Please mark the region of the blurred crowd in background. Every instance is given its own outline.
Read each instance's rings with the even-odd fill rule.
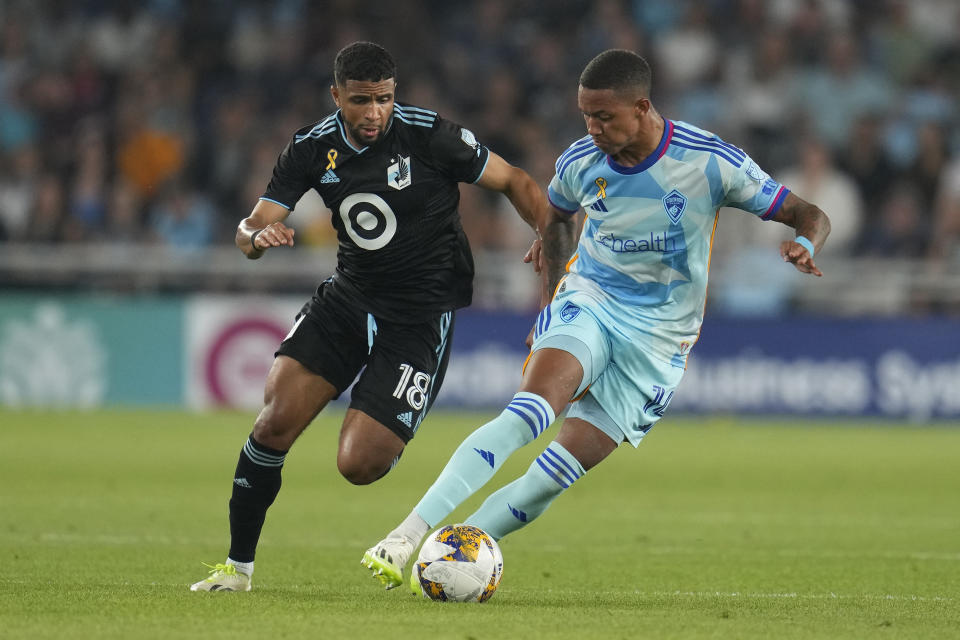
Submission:
[[[335,108],[329,93],[334,55],[344,44],[361,39],[377,41],[391,50],[398,64],[398,100],[430,108],[472,129],[482,142],[547,185],[557,156],[585,131],[576,103],[577,78],[585,63],[604,48],[632,48],[650,61],[654,72],[652,100],[662,115],[703,126],[748,151],[761,167],[830,214],[834,225],[827,250],[837,255],[910,258],[935,263],[960,263],[960,5],[956,0],[502,0],[405,2],[198,0],[0,0],[0,241],[11,243],[147,243],[183,247],[232,246],[236,223],[248,214],[268,182],[275,159],[297,128],[321,119]],[[524,250],[532,238],[501,196],[464,186],[461,212],[474,249]],[[304,198],[291,218],[301,244],[332,247],[336,239],[321,201]],[[737,254],[752,243],[769,242],[762,224],[732,223],[722,250]]]

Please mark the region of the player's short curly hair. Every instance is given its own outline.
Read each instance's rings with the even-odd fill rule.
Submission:
[[[612,49],[603,52],[590,61],[584,69],[580,77],[579,83],[583,88],[597,90],[611,89],[617,92],[634,92],[638,91],[644,96],[649,96],[652,82],[652,73],[650,67],[644,58],[632,51],[621,49]]]
[[[337,86],[344,86],[348,80],[368,82],[376,82],[396,77],[396,65],[390,53],[380,45],[365,41],[358,41],[346,46],[338,52],[334,64],[334,78]]]

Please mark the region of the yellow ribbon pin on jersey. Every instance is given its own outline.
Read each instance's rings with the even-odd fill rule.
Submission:
[[[335,149],[330,149],[327,154],[328,164],[325,169],[328,170],[336,168],[336,164],[337,152]]]
[[[606,193],[605,189],[607,185],[607,181],[601,177],[595,180],[595,184],[598,186],[599,190],[597,196],[600,200],[606,198]]]

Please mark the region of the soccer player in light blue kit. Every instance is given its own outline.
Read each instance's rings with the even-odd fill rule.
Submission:
[[[573,144],[559,157],[548,194],[552,206],[538,222],[543,248],[535,246],[533,260],[543,263],[553,298],[541,311],[533,331],[532,353],[524,369],[521,387],[502,414],[467,437],[410,515],[385,539],[367,551],[362,561],[388,589],[403,584],[403,569],[424,536],[492,477],[509,455],[541,434],[569,403],[570,407],[556,437],[520,478],[493,493],[467,521],[499,539],[533,521],[559,495],[624,441],[635,447],[663,415],[681,379],[690,350],[698,338],[705,304],[710,253],[720,207],[730,206],[795,228],[797,237],[780,245],[781,257],[802,272],[822,276],[813,259],[830,231],[828,216],[769,177],[742,150],[691,124],[662,118],[649,101],[651,76],[648,64],[632,51],[608,50],[592,60],[581,74],[577,100],[589,134]],[[575,215],[581,207],[587,212],[574,254]]]

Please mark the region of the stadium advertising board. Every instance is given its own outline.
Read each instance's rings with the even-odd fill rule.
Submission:
[[[779,320],[714,320],[707,323],[691,357],[687,375],[675,399],[677,409],[696,411],[727,411],[735,413],[787,413],[817,415],[880,415],[920,421],[960,416],[960,345],[957,321],[946,319],[850,319],[795,318]]]
[[[188,299],[61,296],[4,295],[0,307],[0,404],[12,407],[184,406],[193,408],[230,407],[254,410],[261,405],[264,381],[277,345],[290,329],[302,298],[195,296]],[[957,322],[945,319],[728,319],[709,317],[689,360],[687,372],[669,408],[674,412],[827,416],[885,416],[916,421],[960,417],[960,344]],[[527,350],[522,344],[534,315],[464,310],[457,315],[450,368],[436,404],[444,407],[495,410],[503,406],[518,387]]]
[[[837,416],[878,415],[921,421],[933,418],[957,418],[960,414],[960,343],[958,322],[945,319],[864,319],[848,320],[815,318],[767,319],[727,319],[711,317],[705,323],[701,338],[692,351],[685,376],[670,406],[673,411]],[[465,311],[458,316],[451,367],[437,404],[484,407],[501,406],[510,398],[520,378],[520,369],[527,352],[520,343],[532,322],[532,315],[509,315]]]
[[[294,318],[304,302],[302,298],[242,298],[227,296],[197,296],[188,299],[185,308],[185,337],[186,369],[183,378],[183,388],[186,404],[192,408],[231,407],[255,410],[262,406],[264,383],[277,347],[293,326]]]
[[[15,295],[3,294],[0,306],[0,404],[10,407],[92,408],[98,406],[180,405],[183,355],[181,302],[177,299]]]

